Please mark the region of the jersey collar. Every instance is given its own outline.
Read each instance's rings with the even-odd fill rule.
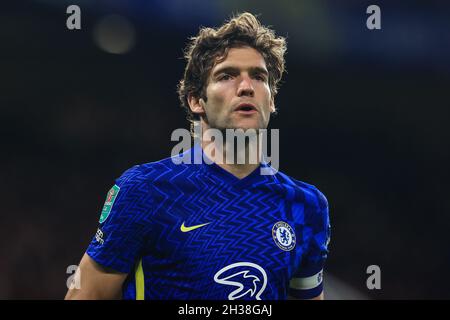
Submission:
[[[230,185],[243,187],[252,184],[268,183],[273,181],[273,176],[276,172],[265,159],[261,162],[259,166],[248,175],[241,179],[229,172],[210,160],[206,162],[202,160],[207,157],[204,153],[202,148],[201,148],[200,144],[195,144],[191,151],[193,153],[191,159],[196,159],[198,164],[201,160],[201,170],[207,174],[220,180]],[[263,169],[267,172],[269,171],[273,173],[272,175],[265,175],[261,174]]]

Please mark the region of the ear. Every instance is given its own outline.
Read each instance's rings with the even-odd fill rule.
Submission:
[[[196,114],[200,115],[205,113],[205,108],[204,110],[205,103],[203,99],[201,98],[195,97],[190,93],[188,96],[188,103],[191,111],[195,114]]]

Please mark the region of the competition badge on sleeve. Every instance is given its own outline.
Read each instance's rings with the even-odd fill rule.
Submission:
[[[116,185],[114,185],[109,191],[102,210],[101,215],[99,222],[99,223],[103,223],[106,220],[110,213],[115,200],[120,189],[120,187]]]

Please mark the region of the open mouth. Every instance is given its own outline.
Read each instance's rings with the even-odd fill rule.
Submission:
[[[255,106],[251,104],[247,103],[243,103],[239,105],[238,106],[235,110],[236,111],[248,113],[256,112],[257,110]]]

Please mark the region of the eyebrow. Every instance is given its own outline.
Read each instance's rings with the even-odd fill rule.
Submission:
[[[212,76],[214,77],[222,73],[238,74],[240,73],[240,69],[236,67],[230,66],[226,66],[221,68],[220,68],[213,73]],[[248,69],[250,74],[263,74],[267,76],[268,76],[268,71],[265,69],[261,67],[251,67],[249,68]]]

